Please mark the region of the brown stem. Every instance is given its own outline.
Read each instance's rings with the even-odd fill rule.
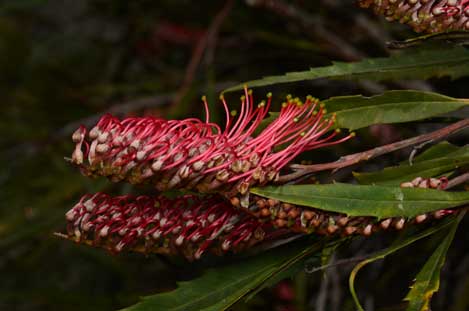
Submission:
[[[450,180],[449,180],[447,185],[444,189],[448,189],[464,183],[469,181],[469,172],[467,172],[465,173]]]
[[[397,142],[371,149],[366,151],[345,156],[334,162],[311,165],[291,165],[290,167],[297,172],[282,176],[277,181],[277,183],[282,184],[296,179],[305,175],[320,171],[329,170],[336,170],[356,164],[362,161],[366,161],[379,156],[414,145],[420,144],[427,141],[435,141],[441,139],[465,128],[469,127],[469,119],[465,119],[430,133],[425,134]]]

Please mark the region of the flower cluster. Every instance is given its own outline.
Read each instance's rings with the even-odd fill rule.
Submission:
[[[84,195],[77,204],[70,210],[66,214],[68,238],[75,241],[105,248],[113,252],[128,250],[147,253],[158,253],[172,255],[182,254],[189,259],[199,259],[203,253],[210,251],[220,255],[230,250],[236,252],[252,246],[270,237],[272,226],[267,223],[262,223],[255,218],[241,211],[237,211],[229,204],[219,197],[200,198],[193,195],[187,195],[173,199],[163,197],[139,196],[135,197],[128,195],[112,197],[103,193]]]
[[[372,7],[376,14],[383,15],[390,21],[396,20],[409,25],[418,32],[428,32],[430,33],[448,30],[469,30],[469,0],[377,0],[358,0],[359,4],[363,7]]]
[[[226,113],[226,124],[224,129],[211,122],[207,102],[203,97],[206,111],[206,122],[193,118],[181,120],[169,120],[153,117],[131,117],[120,120],[110,115],[103,116],[94,128],[89,131],[84,127],[80,127],[72,136],[76,146],[70,161],[80,167],[83,173],[88,176],[106,176],[115,182],[123,180],[135,184],[152,184],[160,191],[171,189],[195,190],[201,193],[235,193],[245,194],[252,185],[262,185],[276,179],[281,169],[299,154],[305,151],[340,143],[352,137],[353,133],[337,140],[338,130],[329,132],[335,121],[335,116],[325,117],[326,111],[323,104],[309,95],[303,103],[300,99],[288,96],[275,120],[266,126],[258,135],[253,135],[267,114],[271,103],[271,94],[267,94],[267,100],[255,105],[251,91],[245,90],[245,95],[241,99],[241,109],[237,119],[229,110],[222,95],[221,100]]]
[[[342,235],[346,236],[354,234],[359,234],[367,236],[380,230],[392,229],[399,230],[403,229],[408,224],[419,224],[434,219],[439,219],[445,216],[458,212],[455,210],[441,210],[416,216],[414,219],[406,219],[402,217],[383,219],[379,221],[373,217],[350,217],[344,214],[329,212],[318,209],[291,204],[272,199],[267,199],[259,196],[251,195],[248,207],[244,210],[263,222],[269,221],[277,228],[287,228],[295,232],[306,233],[314,233],[324,235]],[[446,186],[448,181],[446,177],[438,178],[424,178],[418,177],[410,182],[401,183],[401,187],[414,187],[436,189],[443,190]],[[236,197],[232,197],[231,202],[234,206],[241,208],[240,199]]]

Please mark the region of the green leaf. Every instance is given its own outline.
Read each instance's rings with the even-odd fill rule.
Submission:
[[[293,204],[316,208],[322,210],[346,214],[352,216],[373,216],[379,219],[391,217],[414,217],[421,214],[437,210],[450,208],[469,203],[469,192],[449,192],[429,189],[415,188],[406,188],[382,186],[356,185],[336,183],[336,184],[315,185],[311,184],[305,185],[296,185],[272,186],[252,189],[251,193]]]
[[[461,213],[456,221],[454,221],[449,231],[439,243],[438,241],[438,247],[417,275],[414,283],[404,300],[410,302],[406,311],[426,311],[430,310],[430,301],[433,294],[437,292],[439,288],[439,281],[440,271],[444,264],[447,252],[452,242],[460,221],[465,213]]]
[[[378,80],[415,79],[426,79],[432,77],[436,77],[449,76],[454,79],[466,75],[469,71],[469,51],[462,47],[458,46],[456,47],[448,47],[444,49],[432,49],[406,50],[401,54],[396,54],[386,58],[372,58],[365,59],[359,62],[351,63],[335,62],[332,66],[313,68],[307,71],[293,72],[278,76],[271,76],[260,79],[242,83],[226,90],[228,92],[242,89],[246,83],[250,87],[257,87],[283,83],[311,80],[321,78],[344,79],[351,79],[355,80],[359,79]]]
[[[366,265],[380,259],[383,259],[387,256],[417,241],[421,239],[431,235],[443,229],[456,222],[456,219],[453,217],[449,217],[437,225],[432,227],[417,234],[414,234],[402,240],[398,240],[393,243],[390,247],[385,249],[378,252],[356,265],[352,271],[349,277],[349,289],[356,305],[359,311],[364,311],[363,307],[360,305],[358,297],[356,293],[354,283],[357,275],[360,269]]]
[[[469,146],[465,146],[455,151],[449,153],[444,156],[433,158],[434,159],[424,160],[429,156],[428,154],[412,165],[408,164],[408,163],[386,168],[382,171],[370,173],[354,173],[355,178],[362,184],[396,185],[406,181],[410,181],[416,177],[421,177],[426,178],[438,176],[444,173],[449,172],[461,166],[469,165]]]
[[[415,163],[427,160],[431,160],[447,156],[452,153],[460,149],[461,148],[457,146],[450,143],[446,141],[443,141],[429,148],[414,158],[413,161]],[[407,159],[400,164],[405,164],[409,163]]]
[[[387,47],[391,49],[398,49],[407,48],[419,45],[426,44],[448,44],[455,45],[457,44],[464,45],[469,43],[469,31],[446,31],[444,32],[434,33],[422,35],[420,36],[402,41],[392,41],[387,43]]]
[[[369,126],[373,124],[388,123],[400,123],[424,119],[453,111],[469,105],[469,100],[452,98],[434,93],[426,92],[402,90],[404,91],[389,91],[377,96],[367,97],[361,95],[333,97],[325,101],[326,107],[329,114],[336,113],[336,127],[354,130]]]
[[[160,310],[171,311],[189,311],[193,310],[210,311],[216,311],[225,310],[251,293],[256,291],[272,278],[280,275],[284,277],[289,276],[282,272],[288,271],[297,273],[289,268],[295,265],[302,267],[298,264],[320,250],[324,243],[317,243],[311,244],[311,239],[304,240],[288,244],[251,258],[241,258],[237,262],[209,269],[199,278],[189,281],[180,282],[175,291],[144,297],[142,301],[123,310],[132,311]]]

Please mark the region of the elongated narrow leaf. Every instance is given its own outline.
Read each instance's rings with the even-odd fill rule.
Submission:
[[[433,294],[437,292],[439,288],[440,271],[444,264],[447,252],[452,242],[460,221],[464,214],[461,214],[449,229],[449,232],[445,236],[435,251],[418,274],[413,285],[404,300],[408,301],[409,303],[407,311],[426,311],[430,310],[430,301]]]
[[[354,173],[355,178],[362,184],[396,185],[406,181],[409,181],[419,176],[425,178],[434,177],[453,170],[462,166],[469,165],[469,146],[465,146],[444,156],[439,157],[428,160],[421,160],[421,159],[412,165],[408,164],[402,164],[398,166],[386,168],[382,171],[370,173]]]
[[[414,188],[406,188],[383,186],[355,185],[338,183],[323,185],[288,185],[276,187],[272,186],[252,189],[251,193],[289,203],[316,208],[327,211],[347,214],[351,216],[373,216],[378,218],[397,217],[412,217],[432,211],[454,207],[469,203],[469,192],[448,192],[428,189]]]
[[[426,79],[432,77],[436,77],[449,76],[454,79],[463,76],[469,72],[469,51],[462,47],[449,47],[445,49],[405,50],[403,54],[398,54],[385,58],[365,59],[359,62],[353,63],[347,63],[337,62],[330,66],[314,68],[306,71],[286,73],[285,75],[265,77],[261,79],[245,82],[230,88],[225,91],[226,92],[242,89],[245,84],[251,87],[257,87],[283,83],[317,79],[322,78],[345,79],[389,80],[398,79]]]
[[[225,310],[259,288],[267,281],[285,271],[300,261],[305,260],[321,248],[322,243],[311,244],[311,240],[307,239],[286,245],[254,257],[241,259],[237,262],[207,270],[201,277],[190,281],[180,282],[177,289],[171,292],[157,294],[152,296],[144,297],[142,301],[124,310],[131,311],[163,310],[168,311],[216,311]],[[292,274],[297,272],[290,270]]]
[[[457,146],[450,143],[446,141],[443,141],[429,148],[423,152],[417,155],[413,160],[414,164],[422,161],[431,160],[444,157],[449,155],[454,152],[460,150],[460,147]],[[400,163],[402,164],[407,164],[410,162],[406,160]]]
[[[357,295],[355,289],[354,283],[359,270],[368,264],[378,260],[383,259],[387,256],[417,241],[421,239],[429,236],[455,223],[457,218],[453,217],[447,219],[436,226],[432,227],[417,234],[412,235],[404,239],[395,241],[390,247],[378,252],[369,258],[361,262],[355,266],[351,273],[349,277],[349,288],[358,310],[363,311],[364,310],[360,303]]]
[[[449,44],[454,45],[458,44],[463,45],[467,45],[469,42],[469,31],[461,31],[453,31],[434,33],[422,35],[420,36],[402,41],[392,41],[387,43],[387,47],[393,49],[398,49],[407,48],[411,47],[425,44],[430,43]]]
[[[420,120],[456,110],[469,105],[469,100],[458,99],[445,96],[434,93],[415,91],[389,91],[377,96],[367,97],[361,95],[333,97],[325,101],[328,113],[335,113],[337,122],[335,127],[354,130],[374,124],[385,123],[399,123]]]

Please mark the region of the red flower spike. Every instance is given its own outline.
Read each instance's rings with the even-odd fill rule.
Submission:
[[[91,195],[86,195],[70,210],[66,214],[68,238],[75,241],[105,248],[113,252],[119,252],[127,250],[149,253],[158,253],[174,255],[182,254],[191,260],[200,258],[204,253],[209,251],[219,255],[231,250],[236,252],[250,247],[268,238],[272,226],[266,223],[262,223],[253,217],[235,209],[219,197],[201,198],[191,195],[182,196],[173,200],[163,197],[140,196],[136,197],[128,195],[112,197],[102,193]]]
[[[120,120],[110,115],[103,116],[96,126],[88,132],[81,126],[73,135],[73,140],[76,144],[71,161],[81,167],[83,174],[90,176],[107,176],[113,181],[124,180],[133,184],[147,183],[155,185],[158,190],[162,191],[175,188],[193,190],[203,193],[219,192],[246,193],[252,184],[263,185],[275,179],[281,169],[302,152],[343,142],[352,137],[353,133],[340,139],[336,138],[338,131],[327,134],[335,122],[335,116],[325,120],[326,109],[318,100],[308,96],[303,104],[298,98],[287,97],[277,118],[258,135],[253,138],[253,134],[267,114],[271,103],[271,94],[267,94],[267,100],[255,106],[252,93],[245,88],[245,94],[241,99],[241,109],[238,117],[231,116],[225,99],[221,96],[227,120],[223,130],[216,124],[210,122],[210,115],[205,97],[203,101],[206,108],[206,122],[193,118],[181,120],[168,120],[152,117],[132,117]],[[287,146],[282,150],[277,150],[277,146]]]
[[[371,0],[358,0],[359,4],[363,7],[372,7],[376,14],[383,15],[390,21],[398,21],[410,25],[415,31],[433,33],[451,30],[469,30],[469,0],[398,0],[394,1],[386,0],[381,1]]]

